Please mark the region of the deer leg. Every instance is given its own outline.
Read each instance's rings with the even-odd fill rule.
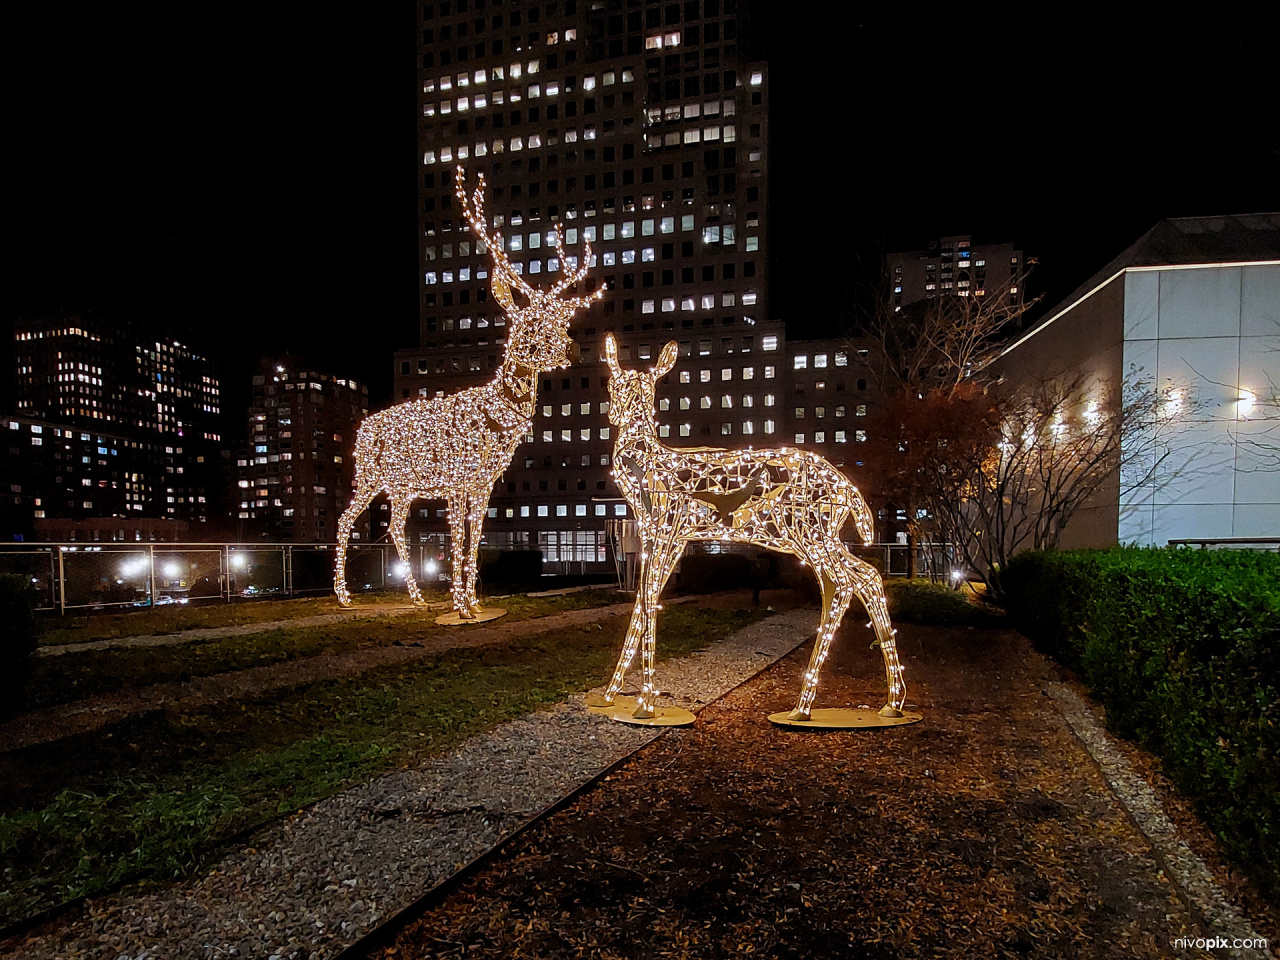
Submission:
[[[462,620],[471,620],[476,618],[467,599],[467,524],[465,511],[467,507],[467,501],[450,498],[447,503],[448,520],[451,534],[451,592],[454,610]]]
[[[656,565],[660,562],[658,552],[653,544],[642,544],[637,594],[621,654],[610,683],[604,694],[604,701],[611,704],[622,687],[626,674],[643,642],[652,637],[657,610],[657,600],[662,588],[670,574],[670,570],[661,575],[661,583],[655,591],[649,587],[650,582],[659,572]]]
[[[822,595],[823,609],[811,659],[804,675],[801,692],[796,708],[789,715],[789,719],[802,721],[810,719],[812,706],[820,673],[835,634],[839,629],[854,592],[854,587],[843,578],[836,577],[828,566],[814,563],[812,559],[806,558],[813,565]]]
[[[477,597],[478,563],[478,551],[482,541],[483,526],[488,502],[487,498],[475,497],[468,502],[467,524],[467,558],[465,592],[469,610],[474,614],[480,611],[481,605]]]
[[[656,630],[657,612],[661,609],[659,599],[684,546],[683,541],[673,539],[662,544],[650,559],[652,564],[640,589],[646,596],[645,600],[648,610],[643,626],[641,687],[633,717],[640,719],[649,719],[655,715],[654,702],[659,692],[655,682],[656,662]]]
[[[407,548],[406,527],[411,501],[393,500],[391,506],[390,531],[399,556],[406,569],[405,580],[413,604],[420,604],[424,602],[413,574],[411,557]]]
[[[359,487],[339,519],[335,555],[334,589],[340,605],[347,608],[353,604],[347,587],[345,566],[348,543],[355,521],[366,508],[375,493],[363,487]]]
[[[896,651],[896,631],[892,626],[889,615],[881,576],[875,568],[852,557],[856,566],[856,581],[855,592],[867,610],[878,639],[886,669],[888,692],[888,703],[880,710],[880,714],[887,718],[901,717],[906,691],[902,670]]]

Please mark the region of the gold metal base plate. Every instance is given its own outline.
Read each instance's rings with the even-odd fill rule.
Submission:
[[[810,720],[795,720],[790,718],[790,711],[772,714],[767,718],[775,725],[797,729],[851,729],[874,728],[907,725],[918,722],[923,718],[920,713],[907,712],[899,717],[883,717],[877,710],[853,708],[824,708],[811,710]]]
[[[690,712],[680,707],[656,707],[654,716],[649,718],[638,718],[633,716],[636,706],[636,698],[617,696],[613,704],[604,704],[601,697],[597,695],[587,699],[587,706],[589,711],[609,718],[620,723],[641,726],[687,726],[695,723],[695,716]]]
[[[469,625],[488,622],[506,615],[507,611],[503,608],[486,608],[477,612],[474,618],[463,619],[456,611],[451,611],[436,618],[435,623],[439,625],[451,626],[462,625]]]

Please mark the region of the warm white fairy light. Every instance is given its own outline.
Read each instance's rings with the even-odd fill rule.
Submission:
[[[851,515],[864,542],[873,540],[873,519],[867,504],[847,477],[816,453],[791,448],[738,450],[666,447],[659,439],[654,415],[656,382],[674,366],[678,344],[669,342],[652,371],[623,371],[617,364],[617,345],[610,334],[606,339],[606,358],[611,371],[609,419],[619,428],[614,450],[615,478],[636,515],[642,548],[639,590],[619,661],[604,699],[612,703],[638,650],[642,653],[642,681],[634,718],[654,717],[654,643],[658,599],[685,545],[692,541],[734,541],[795,555],[815,572],[823,596],[823,611],[816,641],[792,720],[809,720],[820,672],[833,638],[853,597],[857,595],[870,614],[886,666],[889,695],[882,717],[900,718],[906,692],[881,578],[875,568],[851,555],[840,539],[840,531]]]
[[[412,501],[421,498],[446,499],[452,544],[452,601],[459,619],[472,620],[481,609],[476,596],[477,554],[492,487],[509,465],[517,447],[532,427],[541,372],[568,366],[572,361],[569,325],[575,313],[603,295],[603,287],[584,297],[560,297],[584,279],[591,259],[590,245],[585,243],[580,268],[563,272],[554,286],[544,290],[526,283],[504,254],[501,232],[490,236],[485,218],[483,173],[469,202],[465,187],[462,166],[456,172],[456,194],[471,230],[487,249],[492,262],[491,290],[507,315],[507,342],[502,364],[491,382],[443,397],[408,401],[365,419],[358,432],[354,454],[356,478],[354,495],[339,521],[334,588],[342,606],[351,605],[345,579],[346,548],[355,520],[377,494],[386,493],[391,505],[390,532],[402,560],[408,561],[404,530]],[[413,602],[423,602],[411,569],[404,576]],[[558,227],[554,241],[559,264],[568,262]],[[524,298],[525,306],[516,305],[516,296]]]

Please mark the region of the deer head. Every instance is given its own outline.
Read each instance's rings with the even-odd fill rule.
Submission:
[[[635,422],[647,422],[653,419],[657,381],[673,368],[678,355],[678,346],[675,340],[668,342],[661,352],[657,364],[648,371],[624,370],[617,364],[617,344],[612,334],[607,334],[605,342],[606,360],[611,373],[608,385],[611,400],[609,414],[612,423],[619,426]]]
[[[477,175],[478,184],[469,199],[465,191],[465,169],[460,165],[456,169],[455,192],[471,230],[486,247],[492,264],[491,291],[507,315],[509,322],[508,355],[531,368],[541,370],[567,366],[577,359],[577,349],[569,334],[569,327],[575,313],[603,296],[603,286],[586,296],[562,297],[563,293],[585,279],[591,258],[591,244],[585,243],[579,267],[569,271],[560,224],[555,226],[555,252],[560,264],[560,279],[546,290],[527,283],[506,256],[501,231],[490,234],[486,221],[483,173]]]

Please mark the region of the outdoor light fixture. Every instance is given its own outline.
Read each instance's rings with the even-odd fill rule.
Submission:
[[[791,554],[815,572],[824,602],[817,638],[795,710],[769,716],[777,724],[805,727],[853,727],[894,725],[919,721],[919,714],[904,714],[905,688],[881,578],[875,568],[851,555],[839,537],[841,529],[852,516],[861,539],[870,543],[874,535],[871,511],[851,481],[817,453],[789,448],[739,450],[665,447],[658,438],[654,409],[656,382],[674,366],[679,351],[675,340],[666,344],[655,367],[648,371],[624,371],[618,366],[616,340],[606,336],[606,357],[609,367],[610,419],[619,429],[614,449],[614,478],[636,514],[641,547],[639,589],[620,658],[602,702],[592,707],[624,723],[675,725],[693,722],[688,711],[655,709],[655,624],[661,592],[687,543],[695,541],[731,541]],[[888,702],[878,713],[868,710],[813,710],[817,682],[832,640],[854,595],[869,612],[887,669]],[[642,651],[641,688],[633,707],[614,702],[637,651]]]
[[[239,570],[244,568],[247,563],[243,554],[233,553],[230,557],[230,564],[233,569]]]
[[[528,284],[504,254],[502,233],[489,234],[485,214],[483,173],[469,202],[461,165],[456,169],[455,190],[463,215],[492,260],[491,290],[508,317],[506,350],[499,371],[491,382],[446,396],[405,402],[367,418],[358,431],[354,453],[356,481],[353,497],[339,520],[334,588],[341,606],[352,604],[345,580],[346,547],[356,519],[378,493],[388,494],[391,508],[390,531],[401,559],[409,557],[404,531],[411,504],[420,497],[446,499],[452,546],[452,613],[437,619],[443,623],[472,623],[500,616],[504,610],[483,611],[476,596],[477,555],[492,487],[510,463],[518,444],[530,433],[541,372],[568,366],[576,357],[568,327],[575,313],[603,296],[603,287],[582,298],[560,296],[584,280],[591,260],[590,244],[584,244],[580,268],[570,269],[559,224],[555,232],[556,255],[561,266],[561,278],[546,291]],[[413,603],[423,603],[415,578],[407,571],[405,578]]]

